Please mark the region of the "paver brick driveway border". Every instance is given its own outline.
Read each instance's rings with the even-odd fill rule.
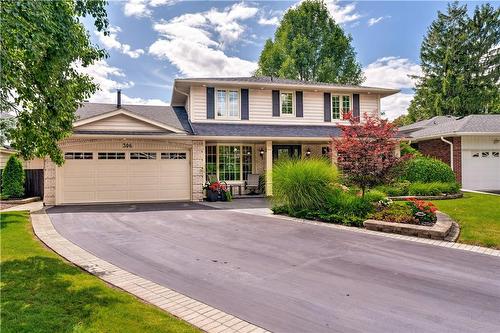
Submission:
[[[45,244],[57,253],[69,261],[105,281],[136,296],[141,299],[162,309],[209,333],[264,333],[269,331],[229,314],[170,289],[126,271],[110,263],[95,256],[74,244],[60,235],[54,228],[50,219],[43,209],[31,214],[31,221],[35,235]]]

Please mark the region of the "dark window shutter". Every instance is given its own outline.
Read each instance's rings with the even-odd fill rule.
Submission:
[[[272,116],[275,117],[279,117],[280,115],[280,109],[279,111],[280,106],[279,104],[280,94],[279,90],[273,90],[272,93]]]
[[[241,89],[241,120],[249,120],[249,90],[247,89]]]
[[[353,117],[355,121],[359,122],[360,120],[360,99],[359,94],[353,94]]]
[[[296,99],[296,117],[303,117],[303,92],[301,91],[296,91],[295,95]]]
[[[331,94],[329,93],[324,93],[324,121],[327,122],[331,122],[331,115],[332,117],[331,110]]]
[[[206,100],[207,106],[206,104],[207,110],[207,119],[215,119],[215,107],[214,88],[212,87],[207,87],[206,92]]]

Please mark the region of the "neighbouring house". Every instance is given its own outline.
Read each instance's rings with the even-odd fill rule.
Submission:
[[[340,135],[339,124],[348,124],[343,118],[344,113],[351,111],[363,121],[366,115],[379,117],[381,98],[397,93],[399,90],[358,86],[306,82],[263,77],[244,77],[240,78],[209,78],[175,79],[170,106],[122,105],[119,91],[116,104],[86,103],[77,110],[78,119],[74,124],[73,135],[59,143],[66,160],[62,168],[47,160],[45,164],[45,204],[58,204],[187,200],[198,201],[204,199],[203,184],[211,177],[228,182],[236,194],[245,193],[244,184],[250,174],[266,175],[266,194],[272,194],[272,180],[269,176],[274,160],[282,156],[306,157],[311,156],[330,156],[328,146],[330,138]]]
[[[458,180],[464,189],[477,190],[500,191],[500,115],[471,115],[463,117],[439,116],[399,128],[400,132],[423,154],[437,158],[451,166]]]

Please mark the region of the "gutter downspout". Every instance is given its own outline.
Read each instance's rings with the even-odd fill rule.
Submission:
[[[447,140],[443,137],[441,135],[440,140],[450,145],[450,164],[452,171],[454,171],[454,167],[453,152],[453,143]]]

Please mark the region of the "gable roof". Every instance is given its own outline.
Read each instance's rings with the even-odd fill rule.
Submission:
[[[418,140],[443,136],[477,134],[500,134],[500,114],[493,115],[470,115],[465,117],[455,118],[449,121],[442,122],[437,124],[431,124],[413,132],[408,135],[410,138]]]
[[[321,82],[296,80],[263,76],[251,76],[247,77],[226,77],[192,78],[181,78],[175,79],[172,94],[171,103],[174,105],[183,105],[186,95],[189,91],[189,86],[194,85],[233,85],[250,88],[273,88],[277,89],[284,88],[292,89],[329,90],[335,90],[348,92],[371,93],[379,94],[384,97],[398,93],[401,90],[388,88],[372,87],[357,85],[341,84]]]
[[[192,131],[189,121],[187,113],[184,107],[159,106],[145,105],[123,105],[119,109],[115,104],[93,103],[85,103],[82,107],[78,108],[76,112],[78,119],[75,123],[76,124],[85,120],[102,116],[109,114],[111,116],[121,112],[142,120],[149,120],[154,124],[159,125],[165,128],[173,128],[191,135]]]

